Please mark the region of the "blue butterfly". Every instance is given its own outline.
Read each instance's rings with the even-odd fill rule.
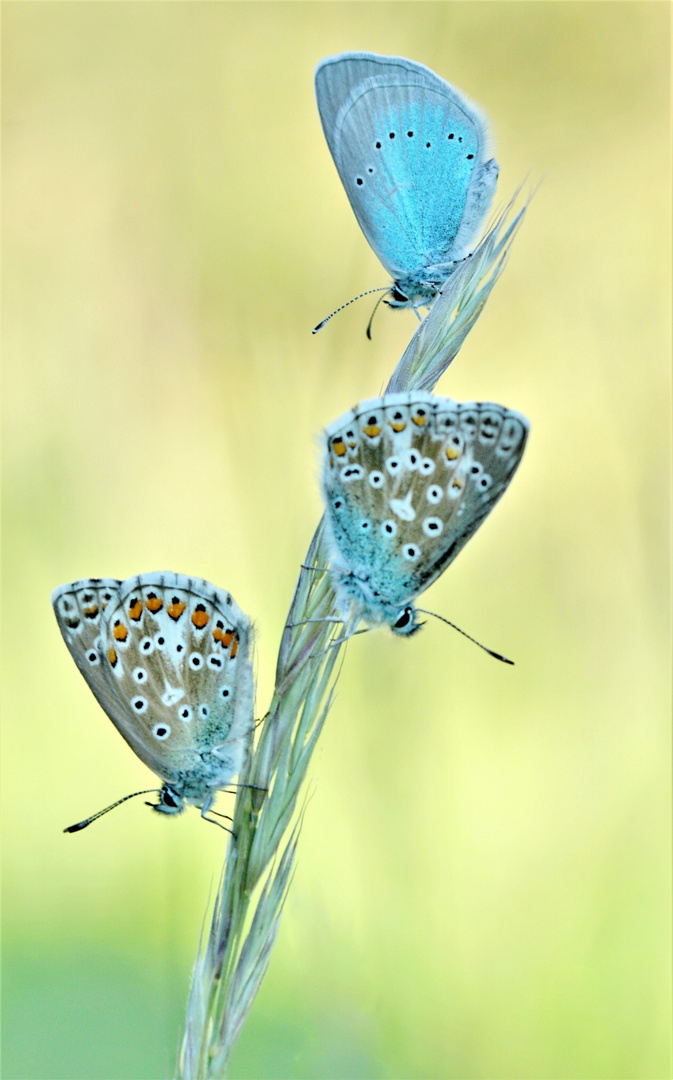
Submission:
[[[122,582],[115,579],[86,579],[58,587],[51,598],[59,628],[73,659],[101,706],[135,753],[163,781],[155,811],[172,815],[180,813],[188,803],[199,807],[206,821],[218,791],[226,787],[242,769],[254,726],[253,709],[252,625],[230,595],[201,579],[167,572],[141,574]],[[111,809],[142,791],[122,799],[65,831],[78,831]]]
[[[388,625],[396,634],[407,636],[419,629],[415,599],[445,570],[480,526],[508,486],[522,458],[529,429],[528,421],[519,413],[494,403],[463,403],[421,392],[389,394],[359,403],[327,428],[323,438],[322,488],[325,502],[331,573],[343,622],[349,626],[349,637],[360,620],[374,626]]]
[[[399,308],[430,306],[446,278],[468,254],[492,201],[499,170],[496,160],[488,157],[487,122],[481,113],[464,95],[424,66],[407,59],[352,51],[326,58],[316,67],[315,82],[317,102],[325,137],[356,217],[370,245],[394,279],[386,298],[388,306]]]

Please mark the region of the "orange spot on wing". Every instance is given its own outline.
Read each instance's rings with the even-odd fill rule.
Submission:
[[[342,439],[335,439],[332,444],[332,448],[335,454],[340,457],[344,456],[347,452],[346,445]]]
[[[163,601],[154,594],[149,594],[145,602],[146,608],[153,614],[154,614],[161,610],[163,606]]]
[[[221,639],[222,644],[225,649],[229,648],[230,645],[235,636],[233,630],[228,630],[222,634]]]
[[[446,453],[446,457],[450,460],[455,460],[459,455],[459,450],[451,446],[447,446],[445,453]]]
[[[380,434],[381,430],[379,426],[374,424],[363,427],[363,431],[366,436],[370,438],[374,438]]]
[[[238,650],[239,642],[238,638],[234,635],[233,643],[231,649],[231,659],[234,659],[236,655]]]
[[[451,485],[453,488],[459,489],[463,487],[463,481],[457,477],[454,477],[454,478]]]
[[[113,634],[114,638],[118,641],[123,642],[127,639],[128,633],[128,629],[121,622],[117,621],[114,625],[113,630]]]
[[[411,417],[415,424],[420,427],[424,426],[427,422],[427,418],[428,419],[426,415],[415,415]]]
[[[398,433],[402,431],[406,428],[406,422],[391,422],[391,426],[394,432]]]
[[[129,607],[129,614],[130,618],[134,621],[139,621],[141,617],[143,605],[141,599],[136,599],[132,601]]]
[[[186,604],[182,601],[175,601],[167,606],[167,611],[171,619],[177,622],[185,610]]]
[[[110,647],[108,654],[108,658],[111,665],[113,667],[116,665],[118,657],[116,652],[114,648]]]
[[[98,605],[91,605],[93,606],[83,608],[84,615],[88,618],[91,619],[95,618],[98,614],[99,610]]]
[[[201,629],[206,626],[210,617],[201,603],[196,608],[192,615],[191,620],[193,624],[196,628]]]

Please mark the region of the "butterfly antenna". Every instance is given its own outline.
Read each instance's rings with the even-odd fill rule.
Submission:
[[[366,335],[369,340],[371,340],[371,328],[373,320],[377,310],[384,298],[383,294],[377,301],[375,305],[369,320],[366,331]]]
[[[325,318],[312,330],[312,334],[316,334],[324,325],[338,313],[354,302],[365,296],[376,292],[380,292],[384,293],[389,291],[389,286],[385,286],[368,290],[359,294],[333,311],[332,313]]]
[[[73,833],[83,829],[102,816],[132,798],[149,793],[160,793],[160,789],[147,789],[149,790],[139,791],[126,796],[116,801],[104,809],[78,823],[64,829],[64,833]]]
[[[496,659],[510,665],[514,666],[514,661],[511,660],[485,646],[448,619],[434,612],[424,609],[416,608],[418,612],[430,615],[444,622],[464,636],[491,656]]]

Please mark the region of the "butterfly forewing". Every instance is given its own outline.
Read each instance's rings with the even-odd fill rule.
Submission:
[[[120,709],[120,703],[115,689],[107,680],[101,645],[101,629],[103,613],[106,607],[117,599],[121,582],[115,579],[85,579],[61,586],[54,591],[51,598],[58,625],[67,646],[77,666],[97,699],[109,716]]]
[[[404,606],[428,586],[456,556],[489,513],[508,485],[523,453],[529,426],[520,414],[491,403],[459,403],[418,393],[386,396],[361,403],[328,429],[323,484],[336,563],[367,584],[377,603]]]
[[[111,718],[139,756],[169,783],[177,783],[177,777],[203,767],[205,758],[213,753],[227,765],[230,777],[240,766],[244,738],[252,727],[251,624],[229,595],[204,581],[166,572],[130,578],[121,588],[117,602],[108,608],[103,628],[104,661],[108,677],[125,706],[125,715]]]

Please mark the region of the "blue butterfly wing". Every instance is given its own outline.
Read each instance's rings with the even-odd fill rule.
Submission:
[[[344,54],[323,61],[316,71],[316,94],[325,136],[358,222],[379,259],[394,277],[422,281],[426,268],[447,266],[462,257],[489,207],[497,177],[497,164],[487,160],[487,129],[480,112],[459,92],[424,66],[399,58],[378,57],[373,54]]]

